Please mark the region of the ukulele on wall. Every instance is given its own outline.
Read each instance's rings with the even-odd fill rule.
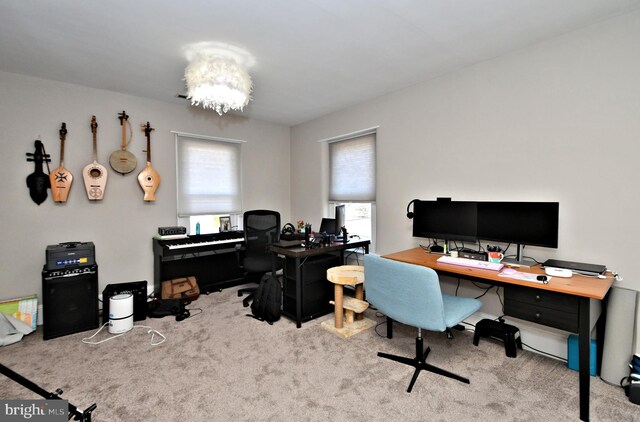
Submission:
[[[146,167],[138,174],[138,181],[144,193],[144,201],[150,202],[156,200],[155,193],[159,186],[160,182],[160,176],[156,170],[151,165],[151,151],[150,134],[153,129],[150,125],[148,121],[146,125],[142,125],[142,129],[145,133],[147,141],[147,158]]]
[[[123,112],[118,114],[122,128],[122,136],[121,149],[113,152],[110,157],[109,162],[112,169],[123,175],[130,173],[137,167],[137,159],[132,153],[126,150],[127,145],[126,134],[126,124],[129,124],[128,119],[129,117],[123,109]]]
[[[64,145],[67,133],[66,124],[63,122],[59,131],[61,144],[60,149],[60,166],[49,175],[54,202],[63,203],[67,201],[68,194],[73,180],[73,176],[68,169],[64,168]]]
[[[47,189],[51,186],[49,176],[43,170],[42,166],[43,162],[47,163],[47,167],[50,161],[49,154],[44,153],[44,146],[40,140],[35,140],[35,153],[26,153],[28,162],[34,162],[35,166],[34,172],[27,177],[26,182],[29,189],[31,199],[37,204],[40,205],[47,197]]]
[[[93,137],[93,162],[84,167],[83,172],[83,177],[88,199],[93,201],[102,200],[108,177],[107,169],[102,165],[97,162],[97,124],[95,114],[91,121],[91,126]]]

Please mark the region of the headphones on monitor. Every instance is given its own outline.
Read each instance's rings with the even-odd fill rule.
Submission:
[[[408,219],[413,219],[414,215],[414,213],[413,211],[409,211],[409,209],[413,203],[421,201],[418,199],[413,199],[412,202],[411,200],[407,206],[407,213],[406,215]]]

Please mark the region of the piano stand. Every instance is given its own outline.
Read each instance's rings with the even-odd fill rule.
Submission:
[[[191,236],[181,239],[164,240],[160,239],[153,239],[154,263],[154,292],[161,292],[161,281],[182,277],[195,276],[202,294],[207,294],[211,292],[220,291],[225,288],[244,284],[243,272],[238,263],[237,254],[238,249],[242,249],[244,245],[244,233],[240,231],[234,231],[197,236]]]

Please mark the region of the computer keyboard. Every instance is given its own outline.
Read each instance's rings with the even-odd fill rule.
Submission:
[[[501,270],[505,265],[501,263],[496,263],[465,258],[447,256],[443,256],[437,259],[438,262],[443,263],[456,265],[475,268],[482,269],[497,271]]]

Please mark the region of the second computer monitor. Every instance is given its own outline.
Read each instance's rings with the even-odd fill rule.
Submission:
[[[335,208],[335,221],[336,235],[340,235],[341,233],[341,228],[345,226],[345,206],[344,204],[342,205],[337,205]]]
[[[332,218],[322,218],[319,233],[334,234],[336,234],[336,220]]]

